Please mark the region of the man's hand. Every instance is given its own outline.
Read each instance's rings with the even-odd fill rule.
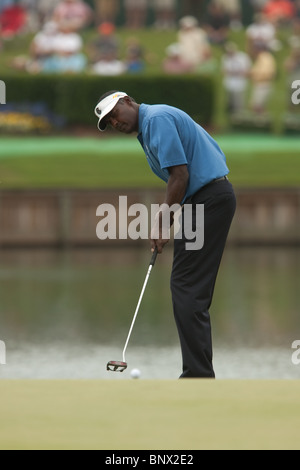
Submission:
[[[173,214],[170,214],[170,208],[176,204],[181,204],[184,198],[189,178],[189,173],[186,165],[170,167],[168,170],[170,174],[168,182],[165,200],[164,202],[165,206],[165,217],[164,214],[164,208],[162,205],[162,209],[156,216],[154,226],[151,231],[150,240],[152,253],[157,246],[158,253],[162,253],[163,248],[170,241],[170,229],[173,223]]]
[[[172,217],[170,221],[170,215],[168,210],[165,215],[163,210],[156,214],[154,226],[152,227],[150,239],[151,245],[151,250],[153,253],[156,247],[159,253],[162,253],[164,246],[169,242],[170,238],[170,230],[172,223]]]

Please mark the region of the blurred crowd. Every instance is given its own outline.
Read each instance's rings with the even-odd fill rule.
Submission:
[[[139,73],[145,70],[151,51],[145,51],[139,41],[137,32],[125,45],[125,56],[121,57],[121,46],[117,31],[120,26],[117,20],[122,6],[124,22],[122,26],[134,31],[148,27],[163,30],[177,30],[177,41],[167,47],[161,69],[165,74],[178,74],[215,72],[220,64],[227,97],[228,112],[234,114],[244,110],[248,88],[251,83],[251,109],[258,114],[264,112],[278,71],[275,54],[282,47],[278,32],[283,28],[290,30],[289,53],[284,65],[290,81],[300,78],[300,0],[89,0],[0,0],[0,40],[3,44],[16,36],[27,32],[33,35],[28,55],[15,58],[12,64],[14,68],[32,73],[76,73],[86,71],[94,74],[112,76],[128,73]],[[246,29],[246,44],[242,49],[231,40],[231,32]],[[251,7],[252,14],[250,22],[246,25],[243,19],[243,9],[246,5]],[[84,43],[83,32],[92,28],[95,32],[93,40]],[[216,48],[220,50],[220,54],[214,54]],[[152,21],[149,25],[149,11]]]

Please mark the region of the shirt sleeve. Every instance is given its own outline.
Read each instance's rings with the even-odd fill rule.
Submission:
[[[183,165],[188,163],[178,130],[178,124],[172,116],[167,115],[165,116],[158,116],[151,118],[149,125],[149,140],[151,144],[151,150],[158,159],[162,170],[174,166]]]

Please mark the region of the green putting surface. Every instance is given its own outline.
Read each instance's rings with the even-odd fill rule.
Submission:
[[[299,402],[300,398],[300,381],[253,381],[223,380],[219,381],[201,380],[156,381],[144,380],[121,380],[79,381],[0,381],[0,414],[1,418],[0,435],[0,449],[51,449],[156,450],[247,449],[300,449],[298,431],[300,424]]]
[[[85,154],[106,154],[122,152],[124,153],[143,152],[137,140],[133,138],[117,138],[113,139],[66,137],[38,137],[34,138],[1,138],[1,154],[0,158],[16,157],[18,158],[32,156],[42,157],[51,154],[55,155],[56,153],[61,155],[68,154],[84,155]]]
[[[0,189],[53,188],[82,188],[86,189],[95,188],[161,188],[166,186],[150,171],[144,152],[135,137],[103,137],[98,138],[58,137],[22,138],[2,138],[0,156]],[[215,136],[225,153],[230,171],[230,179],[234,185],[244,187],[267,186],[283,187],[300,186],[300,160],[299,156],[300,138],[292,137],[280,137],[269,135],[228,135]]]
[[[50,153],[69,154],[82,154],[86,153],[93,154],[105,154],[122,152],[123,153],[143,153],[140,145],[136,139],[132,137],[123,137],[107,138],[100,135],[99,138],[57,137],[14,138],[4,137],[1,138],[1,151],[0,158],[15,157],[39,156],[42,157]],[[299,152],[300,144],[300,137],[284,137],[271,135],[251,134],[230,134],[226,135],[218,135],[214,136],[224,151],[226,153],[261,152],[265,151],[272,152]]]

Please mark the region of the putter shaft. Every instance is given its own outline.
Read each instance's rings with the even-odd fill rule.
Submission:
[[[156,248],[152,256],[150,263],[145,280],[138,302],[132,322],[130,328],[125,345],[123,352],[123,360],[124,364],[126,362],[125,357],[125,355],[130,337],[131,337],[132,330],[135,323],[138,312],[142,301],[147,284],[153,267],[155,263],[158,252]]]

